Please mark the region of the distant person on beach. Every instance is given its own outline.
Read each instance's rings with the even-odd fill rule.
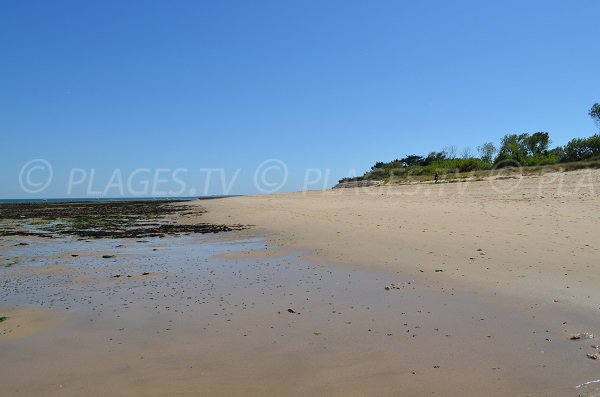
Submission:
[[[438,173],[435,173],[434,180],[434,182],[435,184],[439,183],[439,177]]]

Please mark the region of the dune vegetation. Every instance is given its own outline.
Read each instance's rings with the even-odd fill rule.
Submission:
[[[550,134],[542,131],[533,133],[507,134],[501,140],[498,147],[492,142],[486,142],[477,147],[475,152],[467,147],[460,154],[456,146],[448,146],[439,151],[432,152],[427,155],[413,154],[387,162],[378,161],[363,176],[344,178],[339,183],[367,180],[392,181],[410,179],[419,179],[437,174],[441,175],[470,173],[483,175],[489,173],[485,171],[511,167],[528,167],[529,171],[535,171],[542,168],[570,170],[585,168],[600,168],[600,135],[596,134],[583,138],[573,138],[565,145],[552,148]],[[600,129],[600,103],[595,103],[588,113]]]

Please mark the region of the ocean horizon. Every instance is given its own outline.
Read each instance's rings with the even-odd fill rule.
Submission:
[[[91,202],[106,202],[129,201],[178,201],[205,200],[229,197],[233,197],[237,195],[216,195],[212,196],[197,196],[175,197],[111,197],[93,198],[89,197],[71,198],[26,198],[4,199],[0,199],[0,203],[33,203],[46,202],[59,203],[63,202],[67,203],[72,202],[72,203]]]

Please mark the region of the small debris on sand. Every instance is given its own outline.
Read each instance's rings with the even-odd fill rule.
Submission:
[[[593,339],[594,337],[594,335],[590,333],[586,332],[584,332],[572,336],[571,335],[570,340],[582,340]]]
[[[401,286],[395,283],[391,283],[391,284],[385,286],[384,289],[387,290],[397,289],[401,289]],[[409,284],[410,284],[410,282],[406,283]]]

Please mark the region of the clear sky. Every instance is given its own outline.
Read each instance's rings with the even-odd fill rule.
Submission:
[[[486,141],[497,142],[506,133],[549,131],[554,145],[564,145],[571,137],[592,135],[598,130],[586,113],[593,103],[600,102],[599,0],[563,1],[230,1],[44,1],[8,0],[0,2],[0,198],[65,196],[68,181],[79,183],[70,195],[84,196],[93,169],[92,191],[119,196],[117,168],[125,181],[138,169],[150,170],[135,175],[165,175],[171,188],[174,169],[183,168],[178,178],[185,179],[185,189],[170,189],[172,193],[246,194],[260,192],[253,180],[257,166],[267,159],[280,159],[287,165],[289,177],[280,190],[302,190],[306,168],[330,169],[329,186],[355,169],[360,175],[376,161],[386,161],[412,153],[424,154],[447,145],[475,147]],[[20,187],[20,171],[28,161],[42,158],[52,165],[53,181],[40,193],[28,193]],[[224,193],[217,173],[206,187],[207,168],[224,168],[225,183],[233,185]],[[39,185],[41,169],[27,175]],[[277,169],[264,179],[273,182]],[[105,189],[111,178],[114,189]]]

